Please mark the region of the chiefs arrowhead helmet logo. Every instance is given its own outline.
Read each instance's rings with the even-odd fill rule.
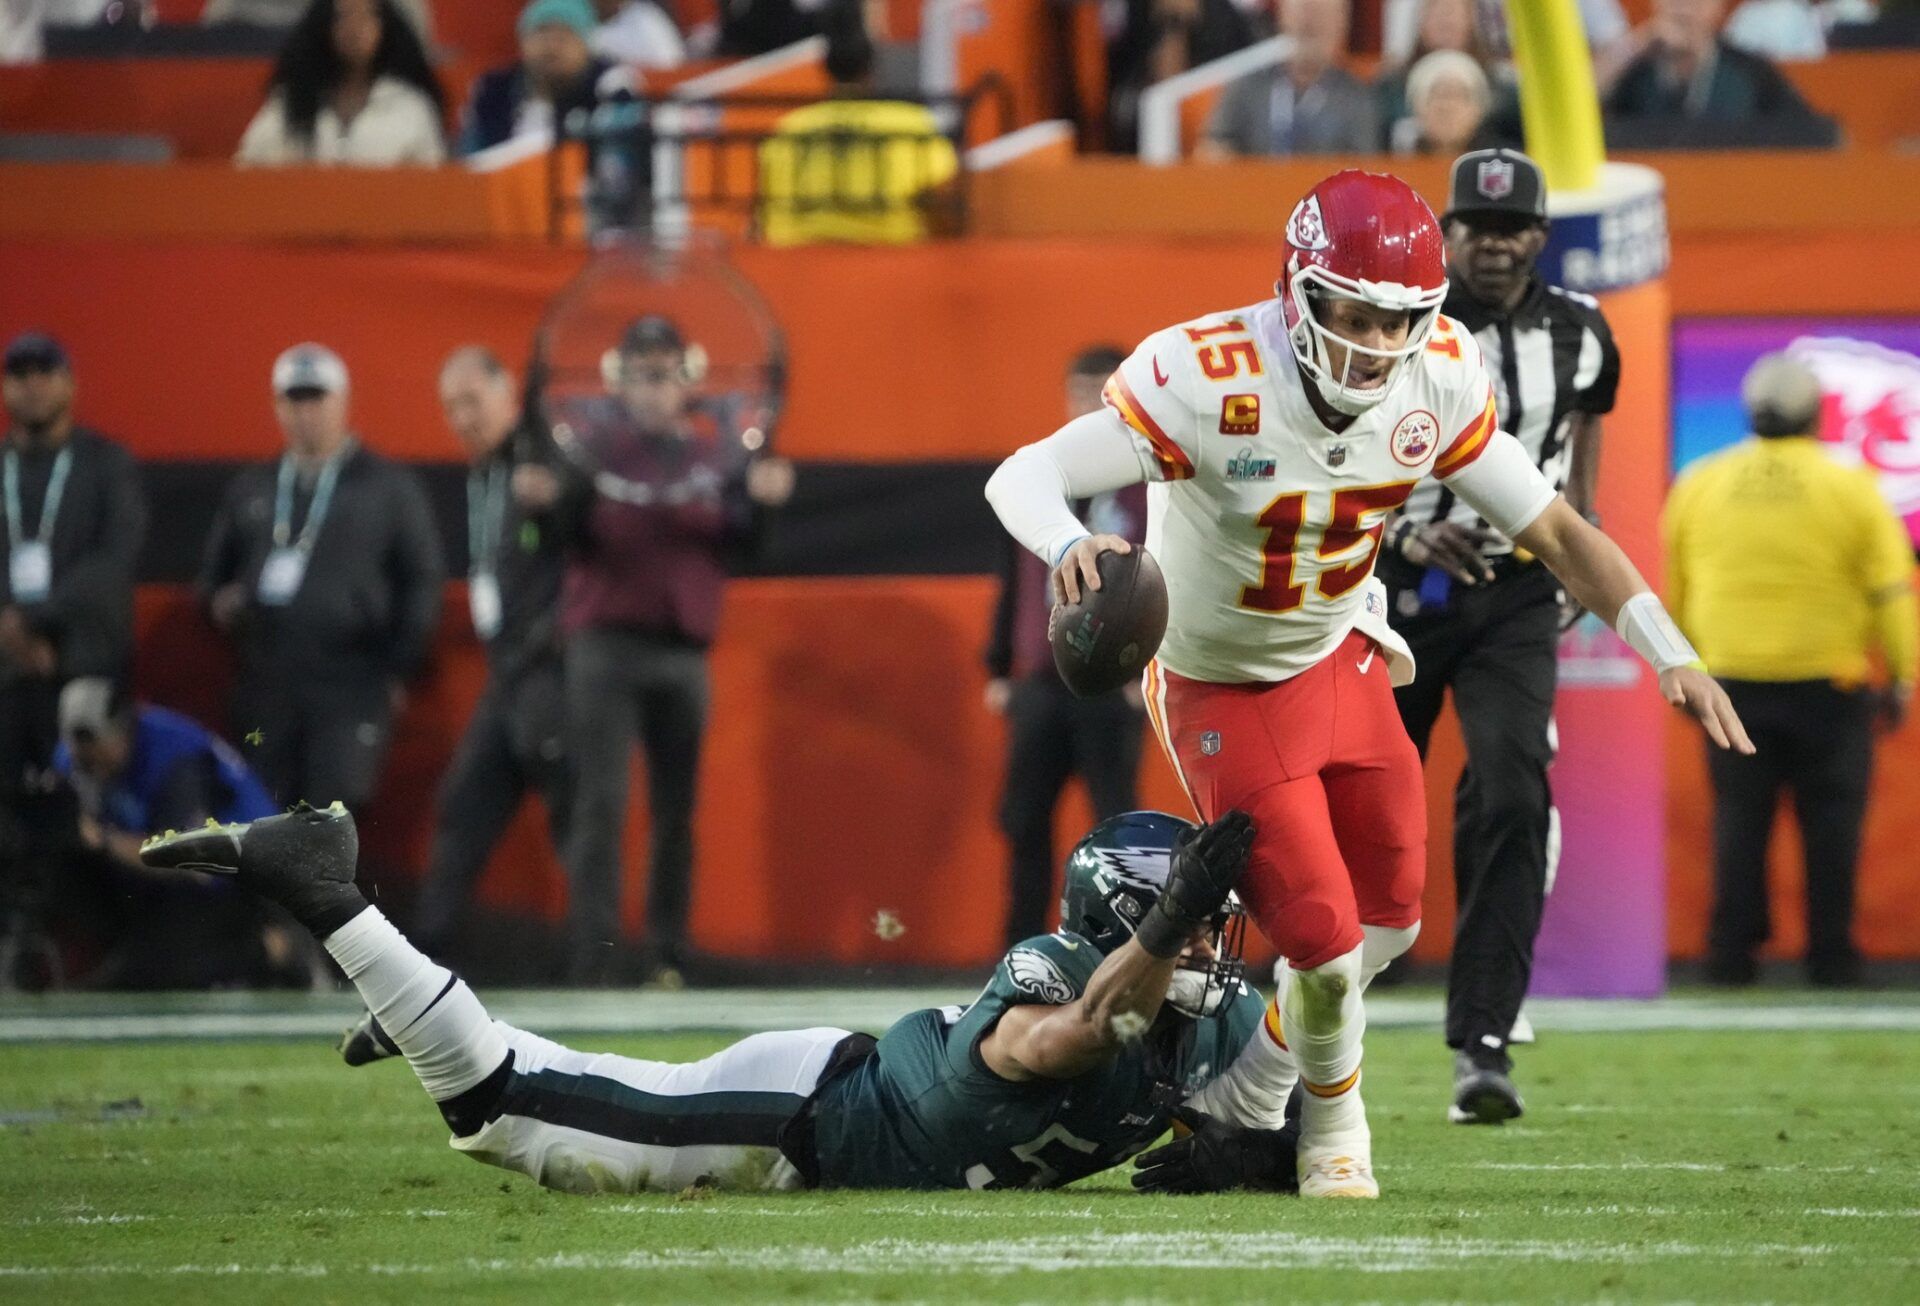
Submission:
[[[1301,250],[1318,250],[1327,248],[1330,243],[1326,230],[1318,196],[1310,194],[1297,205],[1290,218],[1287,229],[1287,238],[1290,244]]]

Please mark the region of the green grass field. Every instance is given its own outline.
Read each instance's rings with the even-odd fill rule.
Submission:
[[[1434,1033],[1390,1028],[1370,1035],[1367,1087],[1385,1196],[1379,1203],[1316,1204],[1252,1195],[1178,1199],[1135,1196],[1118,1172],[1058,1193],[704,1195],[583,1198],[556,1195],[450,1152],[437,1116],[403,1065],[346,1070],[322,1041],[13,1044],[0,1049],[0,1301],[660,1302],[816,1299],[888,1301],[1629,1301],[1920,1302],[1920,1038],[1909,1032],[1546,1033],[1521,1063],[1531,1114],[1505,1129],[1450,1127],[1442,1118],[1449,1065]],[[726,1036],[680,1034],[568,1040],[674,1060],[720,1047]]]

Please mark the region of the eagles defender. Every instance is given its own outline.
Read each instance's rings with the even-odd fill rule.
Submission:
[[[704,1179],[732,1189],[1054,1187],[1124,1162],[1179,1119],[1196,1132],[1144,1158],[1135,1183],[1150,1190],[1292,1185],[1291,1134],[1235,1128],[1188,1111],[1183,1102],[1236,1059],[1260,1025],[1264,1008],[1241,981],[1237,907],[1230,898],[1253,838],[1251,820],[1237,811],[1200,830],[1162,813],[1131,813],[1101,824],[1070,857],[1061,933],[1030,939],[1008,952],[972,1005],[913,1012],[877,1039],[831,1027],[757,1034],[697,1063],[671,1064],[577,1051],[490,1019],[466,985],[414,949],[353,886],[357,840],[351,816],[338,806],[160,837],[142,849],[147,864],[237,875],[242,885],[284,906],[316,935],[369,1003],[369,1034],[406,1058],[452,1130],[455,1149],[565,1191],[676,1191]],[[1145,962],[1116,984],[1116,959],[1138,954]]]
[[[1606,620],[1655,668],[1663,696],[1696,716],[1718,745],[1752,751],[1729,701],[1623,552],[1564,502],[1498,420],[1490,381],[1475,337],[1439,311],[1448,287],[1441,230],[1429,207],[1399,178],[1347,170],[1318,183],[1295,207],[1285,227],[1284,268],[1271,299],[1155,332],[1111,378],[1105,407],[1016,452],[991,477],[986,493],[1008,531],[1052,567],[1061,599],[1099,585],[1097,555],[1133,547],[1118,536],[1094,535],[1070,512],[1073,500],[1149,481],[1147,544],[1167,577],[1170,611],[1166,637],[1144,677],[1150,718],[1195,807],[1204,817],[1235,807],[1251,813],[1259,832],[1241,888],[1251,915],[1288,961],[1265,1035],[1250,1041],[1241,1062],[1199,1095],[1200,1103],[1242,1125],[1275,1125],[1295,1083],[1304,1087],[1297,1166],[1302,1197],[1377,1197],[1361,1083],[1364,989],[1418,934],[1426,839],[1422,770],[1391,695],[1414,671],[1406,643],[1387,627],[1384,589],[1372,575],[1384,522],[1424,478],[1436,477],[1496,529],[1540,559],[1580,603]],[[1113,983],[1125,982],[1137,959],[1117,955]]]

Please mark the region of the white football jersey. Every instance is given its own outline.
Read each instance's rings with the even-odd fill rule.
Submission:
[[[1411,675],[1411,660],[1386,625],[1383,588],[1371,579],[1385,521],[1424,476],[1449,477],[1477,461],[1498,434],[1491,385],[1472,335],[1442,315],[1424,352],[1403,362],[1388,397],[1336,434],[1323,425],[1308,399],[1276,299],[1246,308],[1211,315],[1152,334],[1109,380],[1103,398],[1130,429],[1150,472],[1147,548],[1161,563],[1170,593],[1170,622],[1158,656],[1163,666],[1190,679],[1228,683],[1283,680],[1308,669],[1331,653],[1357,624],[1387,648],[1400,684]]]

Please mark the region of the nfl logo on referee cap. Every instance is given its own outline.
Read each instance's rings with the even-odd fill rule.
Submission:
[[[1486,199],[1497,200],[1507,197],[1513,190],[1515,166],[1506,159],[1496,157],[1483,160],[1478,165],[1476,177],[1476,188]]]

